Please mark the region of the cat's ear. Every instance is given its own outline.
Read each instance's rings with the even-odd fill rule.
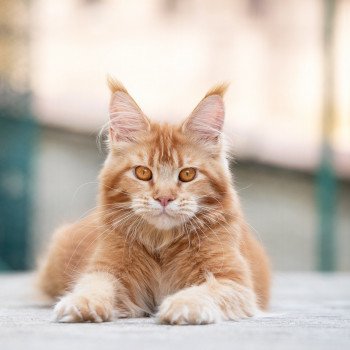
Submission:
[[[110,135],[111,141],[120,142],[134,142],[142,132],[147,132],[150,128],[150,123],[148,119],[137,104],[129,94],[123,85],[118,81],[108,76],[108,83],[111,93],[111,97],[109,109],[110,127]]]
[[[182,125],[182,131],[201,141],[216,143],[219,139],[223,128],[225,112],[223,97],[229,85],[225,83],[213,87],[205,96]]]

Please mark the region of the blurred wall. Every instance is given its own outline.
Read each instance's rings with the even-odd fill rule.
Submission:
[[[42,122],[77,130],[95,130],[105,123],[108,93],[104,86],[106,73],[111,73],[123,81],[145,112],[154,118],[174,121],[185,117],[209,88],[219,81],[231,81],[231,87],[226,96],[227,108],[226,132],[234,141],[236,154],[242,157],[299,169],[316,169],[319,159],[321,136],[321,121],[324,92],[324,55],[323,44],[325,2],[317,0],[139,0],[32,0],[32,66],[31,75],[35,112]],[[335,16],[334,41],[334,93],[335,123],[332,137],[337,173],[350,176],[350,96],[349,92],[350,62],[350,1],[338,0]]]
[[[252,229],[268,250],[275,270],[313,270],[317,268],[317,227],[318,221],[314,180],[314,175],[249,163],[239,162],[232,167],[237,189],[241,198],[245,214]],[[32,249],[32,256],[38,256],[48,244],[53,231],[58,225],[75,220],[84,215],[96,205],[97,177],[105,156],[98,151],[95,137],[46,128],[42,132],[41,144],[37,161],[37,171],[35,184],[34,211]],[[340,182],[337,215],[337,224],[335,233],[336,241],[337,269],[350,271],[350,256],[347,251],[350,244],[350,182]]]
[[[337,175],[344,179],[350,179],[350,1],[336,0],[333,31],[333,44],[325,49],[325,1],[313,0],[75,0],[0,0],[0,123],[1,127],[0,170],[1,182],[0,259],[6,254],[20,261],[23,269],[27,242],[31,245],[32,258],[47,242],[53,229],[62,222],[75,219],[94,206],[96,191],[96,177],[104,156],[97,152],[93,135],[107,121],[108,91],[105,85],[106,72],[112,73],[123,81],[148,116],[160,120],[178,121],[188,114],[211,85],[219,81],[228,80],[232,83],[226,97],[227,109],[225,129],[239,163],[234,171],[249,221],[266,244],[277,269],[311,269],[316,267],[319,224],[315,191],[315,177],[322,149],[322,120],[326,89],[329,93],[333,128],[328,128],[330,150],[334,151],[334,164]],[[342,179],[339,183],[334,233],[330,228],[327,238],[335,236],[338,268],[349,269],[349,204],[349,183]],[[332,58],[332,84],[325,84],[325,55]],[[331,191],[325,191],[326,203],[331,203]],[[41,137],[36,136],[37,122],[42,130]],[[282,171],[272,166],[284,167],[290,171]],[[28,238],[30,220],[32,240]]]

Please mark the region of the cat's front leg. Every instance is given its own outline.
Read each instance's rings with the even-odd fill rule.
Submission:
[[[54,311],[56,321],[63,322],[102,322],[111,320],[112,318],[116,293],[118,286],[118,281],[113,275],[107,272],[90,272],[82,275],[71,292],[65,295],[55,306]]]
[[[203,284],[184,289],[166,298],[159,307],[158,318],[161,323],[172,324],[204,324],[215,323],[224,320],[235,320],[252,316],[256,313],[257,309],[256,297],[254,291],[250,288],[233,281],[227,280],[218,280],[211,274]]]

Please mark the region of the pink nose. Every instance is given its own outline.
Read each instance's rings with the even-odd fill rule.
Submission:
[[[158,201],[159,201],[162,206],[165,207],[169,204],[169,202],[173,201],[174,199],[173,197],[167,196],[160,196],[162,197],[153,198]]]

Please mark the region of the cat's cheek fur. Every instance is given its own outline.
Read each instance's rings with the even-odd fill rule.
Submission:
[[[84,322],[88,321],[93,322],[101,322],[110,321],[112,317],[114,305],[114,300],[118,282],[112,275],[106,272],[94,272],[83,275],[79,280],[72,292],[63,297],[56,305],[54,309],[55,320],[59,322]]]
[[[182,325],[190,324],[194,325],[216,323],[226,320],[236,320],[253,316],[258,312],[256,298],[254,292],[250,289],[228,280],[220,282],[211,275],[206,282],[198,286],[189,287],[174,294],[166,298],[160,306],[157,316],[160,323]]]

